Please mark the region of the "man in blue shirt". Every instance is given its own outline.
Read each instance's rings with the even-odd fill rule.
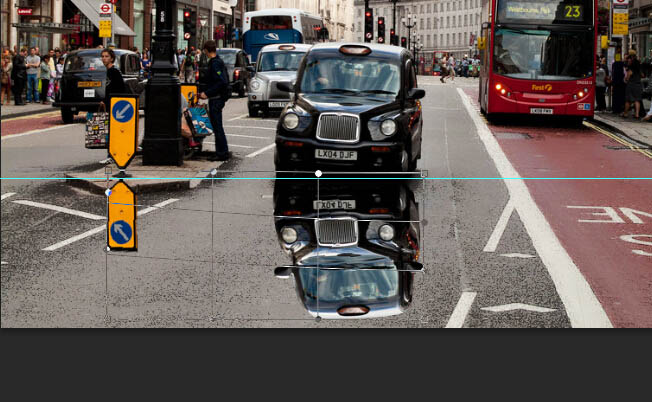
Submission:
[[[225,133],[223,128],[222,111],[231,93],[230,81],[227,69],[222,60],[216,53],[216,42],[213,40],[209,40],[204,43],[203,51],[209,60],[207,74],[203,77],[204,81],[200,83],[201,87],[206,89],[198,95],[203,99],[209,99],[209,116],[215,137],[216,155],[209,160],[214,161],[225,161],[231,158],[231,154],[229,151]]]

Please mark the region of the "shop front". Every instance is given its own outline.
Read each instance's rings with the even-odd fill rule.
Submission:
[[[105,0],[63,0],[63,21],[67,23],[78,25],[77,31],[66,35],[62,35],[61,41],[64,48],[75,49],[82,47],[95,47],[104,44],[104,38],[99,38],[99,21],[100,21],[99,8],[100,4]],[[125,47],[120,41],[120,37],[133,37],[137,35],[125,22],[120,16],[120,7],[114,17],[114,34],[116,44],[121,47]]]
[[[12,27],[16,28],[17,34],[17,43],[18,47],[37,47],[46,51],[53,47],[53,35],[58,32],[65,31],[65,27],[57,27],[53,19],[53,0],[22,0],[14,2],[17,7],[17,20],[12,23]],[[12,7],[10,0],[6,6]],[[6,16],[3,12],[2,17]],[[3,1],[3,10],[4,8],[4,0]],[[3,35],[5,30],[3,28]]]

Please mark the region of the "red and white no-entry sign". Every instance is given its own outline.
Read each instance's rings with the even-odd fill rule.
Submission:
[[[99,7],[100,14],[111,14],[113,6],[110,4],[106,3],[102,3]]]
[[[613,4],[616,5],[627,5],[629,4],[629,0],[613,0]]]

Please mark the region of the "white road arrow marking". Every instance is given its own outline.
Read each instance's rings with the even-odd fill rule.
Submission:
[[[115,114],[116,119],[120,120],[124,118],[124,114],[131,108],[131,104],[127,104],[121,111],[117,111]]]
[[[502,256],[510,258],[535,258],[535,256],[534,255],[518,253],[509,253],[505,254],[499,254]]]
[[[542,307],[525,304],[519,303],[512,303],[510,304],[488,307],[480,308],[483,310],[493,312],[503,312],[517,310],[522,310],[545,313],[556,311],[556,309],[553,309]]]
[[[121,235],[125,240],[126,241],[130,240],[129,239],[122,229],[122,225],[120,224],[114,224],[114,231]]]

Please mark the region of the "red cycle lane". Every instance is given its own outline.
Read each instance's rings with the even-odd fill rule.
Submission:
[[[564,178],[568,179],[525,180],[528,189],[564,247],[587,280],[615,327],[652,327],[652,179],[631,179],[603,180],[607,178],[652,178],[652,159],[588,127],[567,128],[562,126],[554,128],[522,125],[487,124],[514,167],[523,178]],[[475,105],[478,91],[466,90]],[[570,178],[601,178],[575,180]]]
[[[45,113],[37,114],[30,116],[25,116],[3,120],[0,125],[1,129],[1,135],[4,136],[16,134],[58,126],[63,126],[64,124],[58,111],[54,111]],[[82,122],[85,118],[85,114],[79,114],[74,122]]]

